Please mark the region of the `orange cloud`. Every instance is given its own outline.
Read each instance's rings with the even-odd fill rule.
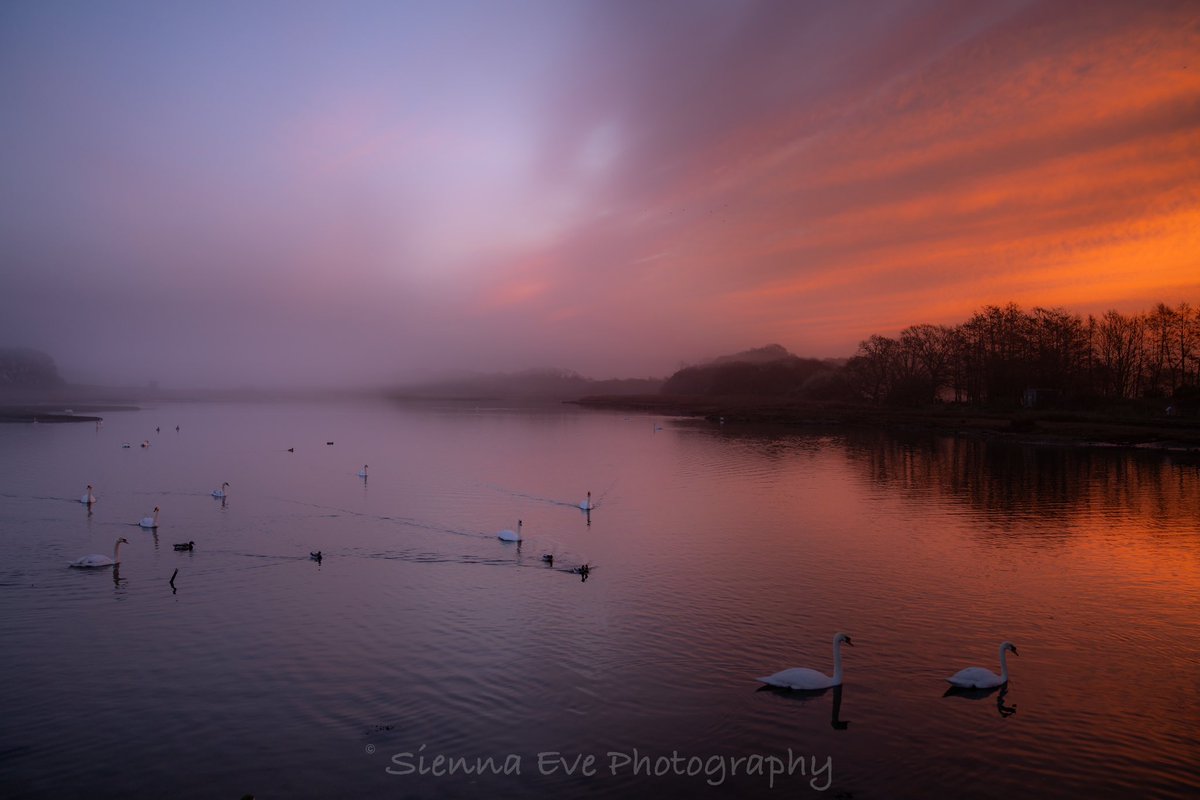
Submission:
[[[751,336],[792,337],[789,345],[827,352],[852,349],[852,339],[921,322],[958,322],[987,302],[1056,306],[1097,313],[1114,306],[1128,310],[1200,296],[1200,63],[1189,67],[1200,47],[1197,24],[1170,25],[1155,17],[1139,29],[1092,30],[1068,19],[1030,31],[1026,20],[953,51],[935,64],[868,96],[846,99],[841,114],[824,108],[784,112],[715,144],[659,196],[655,206],[653,248],[673,255],[654,265],[697,294],[683,313],[719,315],[722,324]]]

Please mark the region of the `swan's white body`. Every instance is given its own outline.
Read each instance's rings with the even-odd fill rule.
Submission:
[[[768,676],[755,679],[770,686],[797,690],[819,690],[841,685],[843,681],[843,675],[840,651],[840,646],[843,641],[848,645],[853,646],[850,636],[840,632],[833,637],[834,672],[831,677],[813,669],[800,667],[787,669]]]
[[[158,525],[159,507],[156,506],[153,511],[153,515],[145,517],[139,522],[140,527],[150,529],[156,529]]]
[[[229,482],[224,482],[219,489],[214,489],[211,493],[212,496],[216,498],[226,498],[226,489],[229,485]]]
[[[93,486],[88,484],[86,493],[80,497],[80,502],[84,504],[90,505],[97,501],[93,493]]]
[[[516,530],[506,529],[499,532],[498,537],[501,541],[516,542],[522,541],[520,533],[522,525],[522,521],[518,519],[518,525]]]
[[[113,566],[119,563],[118,553],[120,545],[127,542],[126,538],[122,537],[116,540],[112,558],[98,554],[93,554],[85,556],[69,564],[70,567],[81,568],[95,568]]]
[[[367,468],[368,470],[368,465],[364,464],[363,468],[357,473],[359,477],[364,478],[368,478]]]
[[[1015,645],[1007,641],[1000,644],[999,655],[1001,667],[1001,674],[997,675],[988,669],[980,667],[971,667],[961,670],[946,680],[951,684],[963,688],[976,688],[983,689],[994,688],[1006,684],[1009,679],[1006,657],[1006,652],[1011,650],[1015,655],[1019,655]]]
[[[594,508],[591,498],[591,492],[587,492],[587,499],[579,505],[581,510],[589,511]]]

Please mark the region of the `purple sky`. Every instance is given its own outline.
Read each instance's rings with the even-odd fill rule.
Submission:
[[[957,324],[985,303],[1061,306],[1086,314],[1200,299],[1200,3],[1056,2],[492,2],[9,2],[0,5],[0,344],[49,351],[70,380],[183,386],[397,381],[433,368],[508,370],[555,365],[595,377],[667,375],[681,363],[776,341],[804,356],[847,356],[864,337],[926,322]]]

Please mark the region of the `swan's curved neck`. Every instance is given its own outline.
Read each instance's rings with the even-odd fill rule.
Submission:
[[[119,560],[118,557],[119,548],[122,542],[119,540],[117,540],[114,545],[114,550],[113,561],[116,562]]]
[[[1009,678],[1006,657],[1007,648],[1003,645],[1001,645],[999,652],[1001,668],[1001,682],[1006,683]]]
[[[840,682],[842,679],[842,665],[840,647],[841,641],[836,639],[833,645],[834,669],[833,678],[835,682]]]

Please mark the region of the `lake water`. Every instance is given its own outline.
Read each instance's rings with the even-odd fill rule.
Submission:
[[[1113,450],[1017,447],[975,440],[752,429],[582,409],[288,404],[180,404],[105,415],[104,425],[0,425],[0,793],[6,797],[611,797],[1192,797],[1200,790],[1200,470],[1196,457]],[[814,696],[760,691],[754,677],[797,665],[832,672],[831,637],[849,632],[843,689]],[[943,697],[947,676],[967,665],[999,670],[997,647],[1006,638],[1019,647],[1005,694]],[[123,535],[119,571],[69,569],[67,563],[89,553],[108,554]],[[157,534],[136,526],[156,505],[162,509]],[[521,547],[496,537],[523,520]],[[78,501],[90,482],[99,498],[90,511]],[[587,515],[577,507],[590,490],[596,508]],[[227,480],[225,501],[209,494]]]

